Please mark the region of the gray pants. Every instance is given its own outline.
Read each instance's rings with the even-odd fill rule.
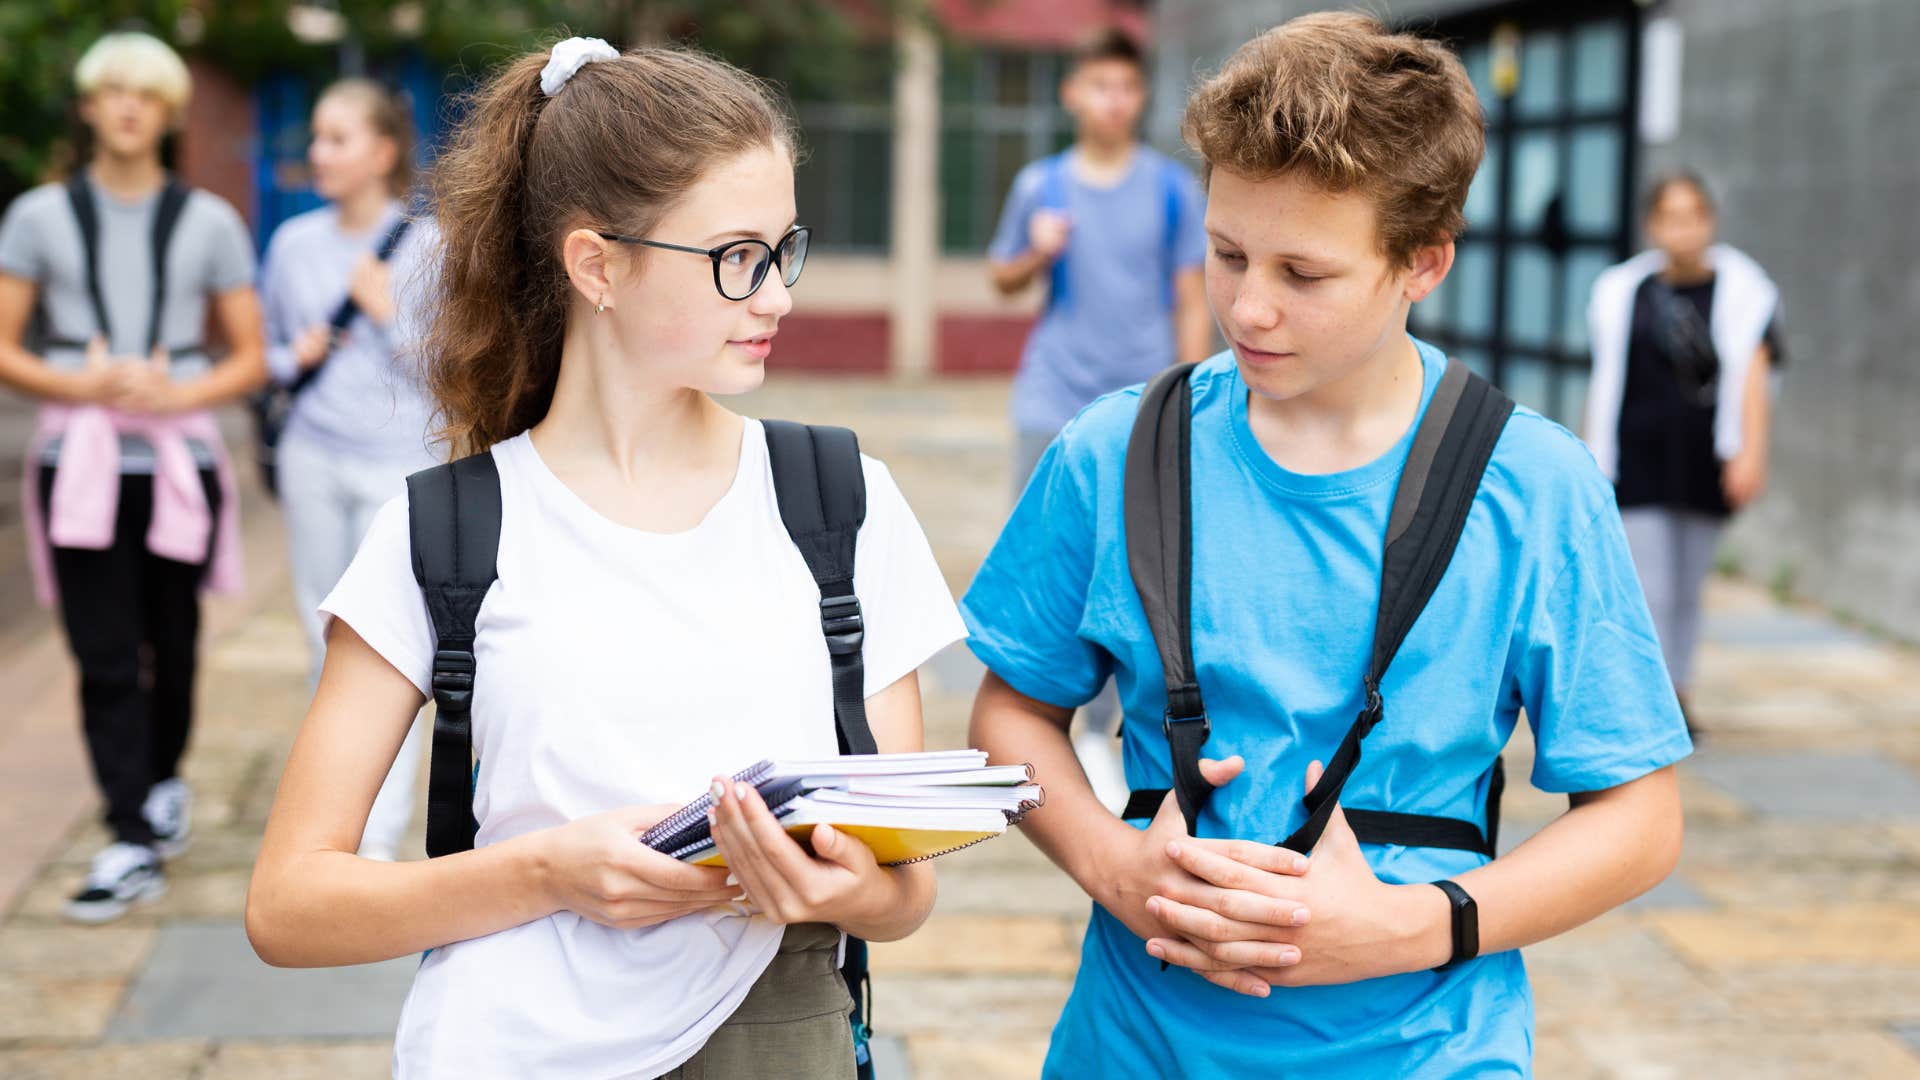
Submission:
[[[435,463],[424,454],[414,462],[371,462],[341,455],[295,434],[285,439],[277,451],[280,495],[285,520],[295,601],[310,650],[310,681],[316,685],[326,650],[319,606],[344,574],[380,507],[404,491],[407,474]],[[359,849],[364,856],[393,859],[412,817],[415,782],[424,743],[424,723],[416,723],[408,734],[372,806]]]
[[[830,925],[814,923],[788,926],[776,956],[731,1016],[717,1029],[694,1057],[664,1074],[661,1080],[774,1080],[824,1080],[855,1077],[857,1067],[850,1021],[852,999],[836,965],[839,931]]]
[[[1725,521],[1720,517],[1702,512],[1653,507],[1636,507],[1621,511],[1631,555],[1650,610],[1669,672],[1676,688],[1684,691],[1689,685],[1694,654],[1700,630],[1704,583],[1711,570]]]

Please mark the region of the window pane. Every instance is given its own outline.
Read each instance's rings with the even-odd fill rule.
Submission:
[[[1544,348],[1550,343],[1553,312],[1555,261],[1547,250],[1536,245],[1516,245],[1509,250],[1505,323],[1506,338],[1510,343]]]
[[[882,249],[887,247],[890,233],[892,136],[888,129],[853,132],[850,142],[848,186],[850,190],[849,242],[859,248]]]
[[[1541,132],[1525,135],[1515,139],[1512,184],[1508,223],[1511,230],[1523,232],[1530,231],[1539,227],[1544,209],[1559,189],[1559,148],[1554,134]]]
[[[1545,414],[1550,411],[1551,366],[1543,357],[1522,354],[1507,356],[1502,389],[1518,403]]]
[[[940,152],[940,188],[943,248],[950,251],[967,250],[983,246],[992,227],[991,220],[983,224],[978,221],[983,215],[990,218],[998,209],[987,210],[985,204],[990,195],[978,191],[974,182],[976,165],[974,133],[969,129],[950,128],[942,132]]]
[[[1493,264],[1491,247],[1481,244],[1463,245],[1457,252],[1455,264],[1447,282],[1449,304],[1443,312],[1460,334],[1471,336],[1490,336],[1493,328]]]
[[[1494,223],[1497,211],[1496,203],[1503,144],[1497,141],[1489,141],[1483,161],[1471,184],[1464,208],[1464,213],[1470,228],[1486,229]]]
[[[1491,74],[1491,51],[1489,45],[1483,42],[1468,47],[1461,54],[1461,58],[1479,97],[1484,106],[1490,107],[1492,102],[1496,100]]]
[[[1586,404],[1586,397],[1590,382],[1590,368],[1582,366],[1573,368],[1563,367],[1559,370],[1560,385],[1560,415],[1552,418],[1577,434],[1582,430]]]
[[[1570,140],[1570,171],[1567,188],[1567,224],[1578,232],[1606,235],[1614,233],[1620,226],[1621,131],[1612,125],[1589,125],[1576,129]]]
[[[1477,374],[1490,379],[1492,374],[1491,359],[1485,351],[1476,349],[1459,349],[1452,351],[1451,355],[1459,360]]]
[[[1610,249],[1586,247],[1576,249],[1567,256],[1564,266],[1563,291],[1564,316],[1559,339],[1563,348],[1575,356],[1583,356],[1589,347],[1586,314],[1594,280],[1614,261]]]
[[[1562,107],[1562,49],[1559,34],[1551,32],[1536,32],[1525,39],[1522,48],[1519,85],[1515,97],[1516,114],[1524,118],[1552,114]]]
[[[1612,21],[1582,25],[1573,33],[1574,82],[1572,90],[1573,106],[1578,109],[1610,109],[1619,107],[1623,103],[1626,72],[1626,30],[1623,22]]]
[[[1000,52],[995,55],[995,88],[994,103],[1002,105],[1025,105],[1030,103],[1031,89],[1030,54],[1011,52]]]
[[[972,105],[977,101],[980,77],[981,55],[977,50],[951,45],[943,51],[941,67],[942,103],[949,106]]]

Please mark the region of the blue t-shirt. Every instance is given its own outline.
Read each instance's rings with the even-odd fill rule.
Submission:
[[[989,249],[990,258],[1004,261],[1029,251],[1029,224],[1034,211],[1044,208],[1068,214],[1072,222],[1067,246],[1061,257],[1068,287],[1066,302],[1048,304],[1029,338],[1012,388],[1013,421],[1018,431],[1052,434],[1096,397],[1144,380],[1175,361],[1168,250],[1171,239],[1172,272],[1200,268],[1205,258],[1204,199],[1190,171],[1172,159],[1145,146],[1137,148],[1126,176],[1110,189],[1083,183],[1063,159],[1047,158],[1026,165],[1014,180]]]
[[[1582,444],[1563,428],[1521,407],[1500,436],[1448,570],[1382,682],[1385,712],[1343,794],[1343,806],[1482,820],[1490,770],[1524,707],[1538,744],[1532,782],[1547,792],[1582,792],[1617,786],[1674,762],[1691,751],[1609,487]],[[1329,758],[1363,704],[1362,679],[1373,637],[1386,519],[1413,429],[1379,460],[1344,472],[1308,476],[1281,468],[1257,445],[1248,423],[1248,390],[1228,353],[1205,362],[1192,374],[1193,645],[1212,728],[1208,757],[1244,756],[1246,773],[1215,792],[1198,821],[1199,835],[1279,841],[1306,819],[1301,800],[1307,763]],[[1054,1031],[1047,1076],[1358,1076],[1529,1074],[1533,1031],[1530,989],[1517,951],[1487,955],[1443,973],[1425,971],[1336,986],[1275,989],[1267,1000],[1236,995],[1178,967],[1162,972],[1139,938],[1095,905],[1074,990]],[[1137,387],[1104,398],[1081,413],[1055,440],[962,603],[975,654],[1020,693],[1067,708],[1087,702],[1111,673],[1125,705],[1124,768],[1132,788],[1167,788],[1171,781],[1161,664],[1128,570],[1121,510],[1124,451],[1140,398]],[[1456,876],[1487,861],[1467,850],[1363,846],[1380,879],[1401,885]],[[1422,342],[1425,412],[1446,360]]]

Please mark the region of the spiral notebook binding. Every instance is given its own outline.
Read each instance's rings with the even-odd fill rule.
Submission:
[[[711,792],[707,792],[650,828],[641,837],[641,842],[649,846],[654,846],[660,842],[672,838],[675,834],[698,821],[702,821],[713,805]],[[774,766],[772,760],[763,760],[733,775],[732,782],[755,783]]]

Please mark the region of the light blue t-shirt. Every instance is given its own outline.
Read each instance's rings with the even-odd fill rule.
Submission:
[[[1564,428],[1520,407],[1498,441],[1449,568],[1381,684],[1386,710],[1344,792],[1343,806],[1482,820],[1490,770],[1524,707],[1538,743],[1532,783],[1549,792],[1582,792],[1617,786],[1681,759],[1691,750],[1608,485],[1584,447]],[[1329,758],[1363,704],[1362,679],[1372,642],[1387,514],[1413,429],[1379,460],[1344,472],[1310,476],[1282,469],[1257,445],[1248,423],[1248,390],[1228,353],[1205,362],[1192,375],[1193,639],[1198,675],[1212,723],[1208,757],[1244,756],[1246,773],[1215,793],[1198,820],[1199,835],[1279,841],[1306,819],[1301,800],[1307,763]],[[1530,990],[1518,951],[1485,956],[1444,973],[1418,972],[1334,987],[1276,988],[1267,1000],[1236,995],[1177,967],[1164,972],[1129,929],[1095,905],[1073,993],[1054,1031],[1046,1076],[1368,1076],[1530,1074],[1533,1024]],[[975,654],[1020,693],[1067,708],[1087,702],[1111,673],[1125,705],[1125,772],[1133,788],[1170,786],[1162,668],[1127,566],[1122,509],[1123,456],[1140,395],[1137,387],[1104,398],[1081,413],[1053,443],[962,604]],[[1369,845],[1362,848],[1381,880],[1404,884],[1454,877],[1487,861],[1468,851]],[[1425,412],[1446,360],[1424,343]]]
[[[1105,189],[1083,183],[1064,159],[1049,158],[1027,164],[1014,179],[989,249],[989,258],[1005,261],[1029,251],[1029,223],[1036,209],[1063,210],[1073,221],[1062,260],[1068,288],[1065,302],[1048,304],[1027,341],[1012,391],[1013,422],[1019,432],[1054,434],[1082,408],[1101,395],[1145,380],[1175,361],[1169,243],[1173,273],[1202,266],[1205,253],[1204,198],[1188,169],[1165,155],[1144,146],[1136,149],[1130,169],[1118,184]]]

